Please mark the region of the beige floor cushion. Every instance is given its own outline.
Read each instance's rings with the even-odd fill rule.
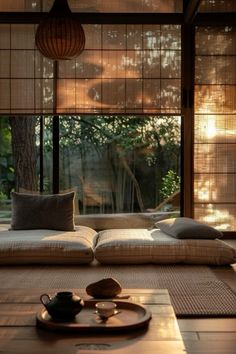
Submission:
[[[75,231],[38,230],[8,230],[11,225],[0,225],[0,264],[25,264],[29,263],[40,264],[86,264],[92,262],[94,258],[93,250],[96,238],[97,232],[89,227],[81,226],[77,226]]]
[[[187,217],[177,217],[175,218],[169,218],[159,221],[155,223],[156,228],[173,237],[181,239],[211,239],[222,238],[223,236],[222,232],[210,226]]]
[[[197,264],[220,265],[230,264],[236,262],[236,251],[225,243],[218,239],[213,240],[199,239],[177,239],[172,237],[157,229],[150,230],[144,229],[111,229],[99,232],[96,246],[94,251],[95,257],[100,263],[109,264],[143,264],[147,263],[166,264],[182,263],[189,264]]]

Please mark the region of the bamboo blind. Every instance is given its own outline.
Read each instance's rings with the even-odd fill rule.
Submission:
[[[206,0],[202,0],[199,8],[200,12],[231,12],[236,11],[236,4],[235,0],[210,0],[212,1]]]
[[[24,25],[20,24],[9,25],[4,24],[0,26],[0,114],[55,114],[102,113],[153,113],[180,114],[181,46],[180,26],[174,25],[85,25],[86,45],[84,52],[75,60],[58,62],[58,72],[53,71],[53,61],[42,57],[35,47],[34,39],[36,26],[31,24]]]
[[[232,231],[236,230],[236,27],[228,27],[201,27],[196,30],[195,86],[195,126],[194,149],[194,205],[195,217],[201,221],[204,221],[223,230]]]

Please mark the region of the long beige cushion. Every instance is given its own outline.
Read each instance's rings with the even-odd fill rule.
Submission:
[[[143,264],[147,263],[166,264],[180,263],[193,264],[198,264],[221,265],[236,263],[236,251],[221,240],[189,239],[176,239],[156,229],[151,230],[143,229],[111,229],[99,232],[96,246],[94,251],[95,257],[100,263],[113,264]]]
[[[86,264],[92,262],[94,258],[93,250],[96,238],[97,232],[89,227],[81,226],[77,226],[75,231],[68,232],[52,230],[8,230],[9,225],[0,225],[0,264],[25,264],[29,263],[40,264]]]

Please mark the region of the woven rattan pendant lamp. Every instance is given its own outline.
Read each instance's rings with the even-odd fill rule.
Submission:
[[[80,23],[73,18],[72,13],[66,0],[55,0],[53,5],[50,11],[46,17],[38,26],[35,37],[35,42],[36,46],[43,56],[55,60],[66,60],[75,58],[83,51],[85,44],[85,36],[84,31]]]

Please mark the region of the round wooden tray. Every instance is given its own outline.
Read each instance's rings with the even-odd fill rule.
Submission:
[[[89,300],[84,302],[84,307],[81,312],[77,315],[73,321],[69,322],[56,321],[52,319],[45,308],[38,312],[36,318],[36,322],[37,326],[45,328],[49,330],[68,331],[91,331],[100,332],[117,331],[127,329],[136,329],[147,325],[152,316],[150,311],[142,305],[126,301],[117,300],[113,301],[117,306],[117,314],[114,315],[105,320],[101,319],[95,312],[95,305],[99,300]]]

